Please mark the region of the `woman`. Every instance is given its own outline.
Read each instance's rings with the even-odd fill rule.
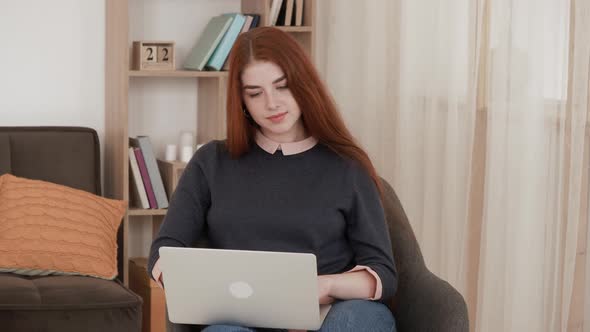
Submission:
[[[152,245],[148,269],[156,282],[164,281],[158,266],[158,251],[161,246],[191,246],[205,231],[212,247],[224,249],[257,250],[313,253],[317,256],[319,304],[334,303],[320,331],[395,331],[394,319],[386,304],[396,292],[397,276],[380,197],[381,188],[377,174],[367,155],[355,142],[343,122],[327,90],[301,47],[292,37],[276,28],[260,27],[240,35],[233,47],[229,59],[227,110],[227,141],[211,141],[200,149],[188,164],[173,195],[167,215]],[[246,327],[214,325],[206,328],[205,332],[224,331],[255,331]]]

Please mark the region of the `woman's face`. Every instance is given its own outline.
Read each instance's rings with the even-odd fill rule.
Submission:
[[[247,65],[242,73],[242,97],[247,109],[254,120],[259,126],[263,134],[269,138],[282,143],[298,141],[305,138],[305,131],[301,117],[301,112],[299,107],[292,95],[289,89],[287,80],[281,68],[277,65],[271,62],[256,61]]]

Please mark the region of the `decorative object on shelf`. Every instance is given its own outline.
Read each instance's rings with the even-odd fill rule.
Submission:
[[[180,161],[187,162],[191,159],[194,152],[194,134],[190,131],[184,131],[180,133],[179,144],[179,149]]]
[[[133,41],[132,60],[132,69],[137,70],[175,70],[175,43],[171,41]]]
[[[191,146],[182,146],[181,149],[180,157],[180,161],[187,163],[189,162],[193,155],[193,147]]]
[[[177,145],[173,144],[168,144],[166,145],[165,156],[165,160],[168,161],[173,161],[177,160]]]
[[[189,146],[193,147],[194,143],[194,134],[190,131],[184,131],[180,133],[179,139],[179,143],[180,147],[185,146]]]
[[[186,167],[187,163],[180,161],[169,161],[157,159],[158,165],[164,184],[165,189],[169,199],[171,199],[174,191],[183,172]]]

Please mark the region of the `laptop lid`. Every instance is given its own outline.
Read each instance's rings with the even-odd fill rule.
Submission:
[[[318,300],[316,258],[314,254],[193,248],[161,247],[159,251],[164,282],[167,306],[170,321],[175,323],[212,325],[217,324],[228,324],[252,327],[318,330],[330,306],[322,306],[321,315]]]

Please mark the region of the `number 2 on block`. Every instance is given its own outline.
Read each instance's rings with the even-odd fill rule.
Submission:
[[[156,48],[152,46],[144,46],[143,49],[143,61],[146,62],[156,62],[157,48]]]
[[[170,58],[170,52],[171,54],[169,47],[159,47],[158,50],[158,62],[167,63],[171,61]]]

